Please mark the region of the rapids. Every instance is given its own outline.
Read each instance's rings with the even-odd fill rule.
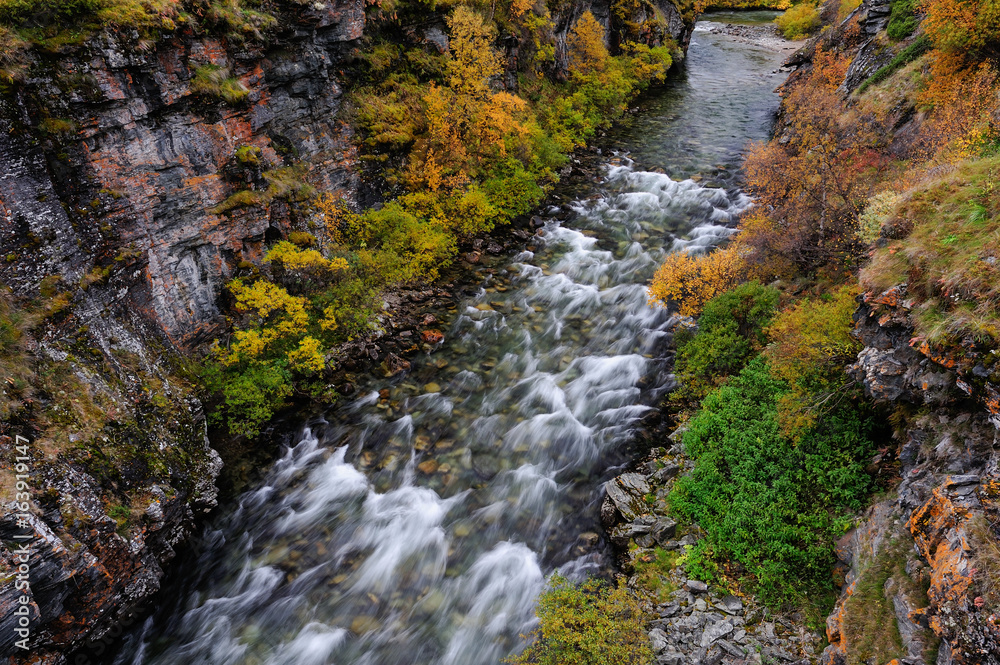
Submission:
[[[738,188],[740,155],[750,140],[766,140],[777,106],[780,54],[710,32],[713,23],[702,21],[696,29],[685,68],[661,90],[646,98],[634,120],[608,137],[602,147],[611,156],[599,177],[559,185],[573,202],[544,211],[544,235],[533,247],[505,260],[455,312],[440,316],[449,323],[442,348],[413,359],[412,371],[390,379],[368,377],[359,396],[318,417],[304,417],[298,444],[284,451],[259,486],[243,495],[208,527],[172,581],[161,606],[106,662],[119,664],[494,665],[521,645],[519,634],[533,630],[533,602],[554,569],[574,577],[608,570],[610,565],[597,514],[604,481],[622,468],[632,431],[673,385],[664,357],[669,347],[672,316],[647,304],[646,284],[666,253],[710,247],[725,239],[750,200]],[[773,14],[747,13],[743,20],[768,20]]]

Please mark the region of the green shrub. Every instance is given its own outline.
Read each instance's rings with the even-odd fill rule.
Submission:
[[[40,121],[38,127],[44,133],[51,136],[56,136],[70,134],[76,130],[76,125],[72,120],[59,118],[47,117]]]
[[[262,155],[262,151],[260,147],[251,145],[245,145],[237,149],[236,154],[236,158],[239,163],[247,165],[259,165]]]
[[[918,0],[893,0],[891,10],[890,18],[887,27],[887,34],[892,41],[899,41],[911,35],[919,24],[919,19],[916,15],[916,9]]]
[[[807,605],[809,595],[830,599],[832,590],[833,539],[844,532],[847,511],[860,509],[873,484],[864,467],[875,449],[870,439],[871,419],[846,402],[794,441],[782,435],[778,420],[778,403],[789,387],[773,376],[763,358],[756,358],[735,378],[708,396],[683,437],[685,449],[696,463],[692,473],[679,479],[669,499],[672,510],[698,523],[707,535],[692,554],[701,560],[699,574],[712,574],[708,561],[714,558],[732,563],[764,601],[773,606],[791,601]]]
[[[207,366],[203,378],[208,388],[221,396],[223,401],[220,408],[213,410],[211,417],[214,423],[226,422],[230,433],[250,437],[256,436],[260,430],[293,392],[291,376],[286,363],[280,360],[253,362],[246,366],[226,368],[214,363]]]
[[[249,91],[239,79],[229,76],[229,70],[218,65],[208,64],[197,67],[191,82],[191,91],[198,95],[220,99],[232,104],[240,103],[248,97]]]
[[[675,335],[676,350],[675,372],[681,387],[671,395],[673,399],[699,401],[728,377],[738,373],[763,348],[767,338],[763,331],[775,313],[780,295],[776,289],[749,282],[716,297],[707,302],[699,319],[697,333],[682,327]]]
[[[803,299],[777,316],[765,332],[773,341],[764,353],[773,375],[788,383],[790,390],[780,399],[778,415],[783,434],[797,440],[800,432],[806,431],[825,413],[845,399],[860,398],[858,387],[846,374],[843,368],[855,360],[862,346],[852,335],[854,325],[853,316],[857,308],[858,286],[851,284],[815,299]]]
[[[252,9],[245,4],[245,0],[215,0],[209,7],[205,17],[207,22],[223,31],[230,40],[236,42],[242,42],[251,40],[260,42],[264,40],[268,31],[277,25],[277,18],[267,13]]]
[[[930,49],[931,44],[930,40],[922,36],[894,57],[889,63],[878,70],[874,73],[860,85],[857,91],[859,95],[864,93],[871,85],[877,84],[887,79],[898,70],[917,59]]]
[[[607,587],[592,579],[578,586],[556,574],[550,579],[548,587],[539,598],[536,614],[540,622],[534,641],[519,655],[508,658],[504,662],[516,665],[648,665],[654,657],[644,627],[644,614],[637,600],[623,583],[616,587]]]
[[[815,4],[806,2],[792,7],[775,19],[775,23],[786,39],[795,40],[804,38],[816,31],[821,25],[819,11]]]

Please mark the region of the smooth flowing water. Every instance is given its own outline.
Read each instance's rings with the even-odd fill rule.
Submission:
[[[519,634],[532,630],[534,601],[553,569],[571,576],[608,569],[597,513],[602,481],[613,475],[638,421],[651,411],[673,381],[660,358],[669,342],[670,316],[647,305],[646,283],[667,252],[713,245],[729,235],[734,219],[750,202],[736,187],[740,155],[749,140],[766,140],[776,106],[777,67],[784,55],[711,33],[703,21],[694,35],[685,71],[645,102],[635,121],[609,138],[607,146],[631,155],[612,157],[597,181],[575,183],[576,202],[550,210],[542,242],[501,263],[478,292],[448,316],[447,340],[436,352],[413,359],[412,371],[391,379],[370,378],[360,397],[304,424],[299,443],[286,451],[263,481],[205,531],[173,598],[130,637],[115,663],[355,665],[493,665],[520,646]]]

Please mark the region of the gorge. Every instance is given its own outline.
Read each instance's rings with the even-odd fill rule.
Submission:
[[[994,321],[996,90],[991,0],[961,0],[972,14],[950,14],[940,0],[797,3],[778,21],[791,43],[771,27],[778,11],[671,1],[456,3],[116,0],[76,3],[0,0],[0,356],[4,513],[0,520],[0,644],[12,663],[598,663],[798,663],[903,665],[1000,662],[995,440],[998,416]],[[584,580],[619,580],[598,592]]]

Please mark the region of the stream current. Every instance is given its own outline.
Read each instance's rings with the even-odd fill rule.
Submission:
[[[528,250],[502,260],[474,294],[440,317],[447,325],[443,347],[412,359],[411,371],[389,379],[370,377],[355,398],[303,423],[297,444],[286,450],[255,489],[245,493],[205,529],[162,605],[108,662],[123,664],[302,665],[494,665],[521,646],[520,634],[532,631],[534,602],[553,570],[572,577],[607,570],[610,564],[598,517],[603,482],[621,470],[631,433],[673,384],[662,358],[670,340],[671,316],[647,304],[646,284],[667,253],[711,246],[730,235],[734,218],[751,203],[738,187],[738,167],[748,142],[769,137],[783,75],[774,73],[786,55],[712,32],[718,21],[765,22],[775,14],[710,15],[696,27],[685,66],[660,90],[645,98],[631,122],[609,135],[602,148],[610,157],[600,175],[558,187],[570,202],[547,211],[543,237]]]

